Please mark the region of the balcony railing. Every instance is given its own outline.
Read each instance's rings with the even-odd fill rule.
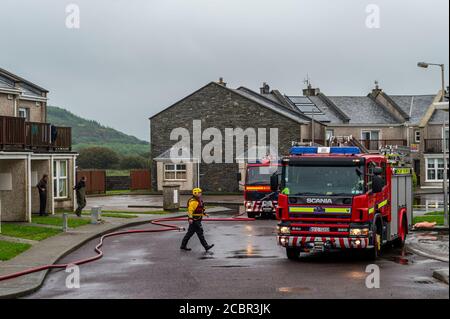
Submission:
[[[443,151],[443,140],[442,138],[440,139],[425,139],[424,152],[427,153],[442,153]],[[448,153],[449,149],[449,142],[447,139],[447,145],[446,150]]]
[[[399,139],[387,139],[383,140],[360,140],[361,144],[365,146],[368,150],[372,151],[379,150],[380,147],[385,147],[383,146],[390,145],[407,146],[407,140]]]
[[[71,127],[56,127],[48,123],[26,122],[24,118],[14,117],[0,116],[0,150],[13,150],[20,151],[27,150],[50,151],[70,151],[72,146],[71,137]]]

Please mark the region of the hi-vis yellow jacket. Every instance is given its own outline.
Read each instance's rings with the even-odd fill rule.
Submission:
[[[201,220],[203,216],[205,216],[204,210],[204,205],[203,201],[196,198],[197,197],[193,197],[188,200],[188,217],[191,219],[197,220]]]

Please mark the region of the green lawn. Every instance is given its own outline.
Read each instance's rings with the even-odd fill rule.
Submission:
[[[5,241],[0,240],[0,259],[1,261],[5,261],[11,259],[30,248],[31,246],[30,244],[18,243],[16,243]]]
[[[112,170],[106,170],[106,176],[130,176],[130,170],[114,170],[110,169]]]
[[[61,226],[62,228],[62,217],[56,216],[49,216],[47,217],[32,217],[32,223],[40,224],[57,226]],[[68,220],[68,226],[71,228],[76,228],[90,223],[90,219],[81,218],[77,218],[69,217]]]
[[[20,238],[32,240],[40,241],[52,236],[59,234],[62,230],[51,228],[36,226],[21,225],[8,223],[4,223],[2,226],[2,235]]]
[[[438,215],[442,215],[445,213],[442,211],[431,211],[433,212],[428,212],[424,215],[431,215],[435,216]]]
[[[120,218],[128,219],[133,218],[137,218],[138,216],[131,213],[104,213],[102,212],[101,216],[103,217]]]
[[[424,215],[426,216],[418,216],[414,217],[413,224],[421,222],[436,222],[438,226],[439,225],[443,225],[444,223],[444,217],[443,215],[437,216],[430,216]]]
[[[108,196],[123,195],[149,195],[154,194],[149,190],[137,190],[133,191],[129,190],[109,190],[104,193]]]

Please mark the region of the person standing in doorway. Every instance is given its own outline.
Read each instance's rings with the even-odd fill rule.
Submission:
[[[83,176],[73,189],[76,191],[77,208],[75,212],[78,217],[81,217],[82,210],[85,208],[86,204],[86,178],[87,177]]]
[[[36,186],[38,188],[40,205],[39,216],[48,216],[48,213],[46,212],[47,204],[47,195],[48,175],[46,174],[45,173],[39,182]]]
[[[209,217],[205,212],[204,204],[201,197],[202,195],[202,190],[199,188],[193,188],[193,196],[189,199],[188,204],[188,215],[189,227],[187,232],[182,241],[180,249],[188,251],[192,250],[186,246],[190,238],[196,233],[202,245],[206,251],[210,250],[214,245],[208,245],[208,244],[204,236],[204,231],[202,225],[202,220],[203,216]]]

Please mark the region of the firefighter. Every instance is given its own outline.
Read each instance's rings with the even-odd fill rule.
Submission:
[[[202,225],[202,220],[203,216],[210,217],[205,212],[204,204],[201,197],[203,191],[199,188],[194,188],[192,192],[193,196],[188,200],[188,215],[189,227],[187,232],[182,241],[180,249],[188,251],[192,250],[186,246],[190,238],[196,233],[201,243],[207,252],[209,250],[215,245],[208,245],[208,244],[204,236],[204,233]]]

